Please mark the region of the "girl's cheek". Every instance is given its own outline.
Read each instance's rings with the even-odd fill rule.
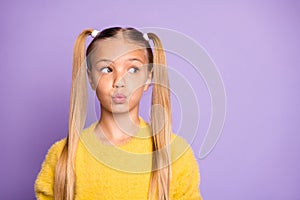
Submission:
[[[146,77],[143,73],[143,76],[142,74],[139,76],[135,76],[137,77],[132,76],[127,78],[126,82],[129,89],[130,88],[137,89],[144,86],[146,82]]]
[[[92,75],[94,85],[98,85],[98,84],[100,80],[100,78],[99,73],[93,73],[93,77]]]
[[[127,83],[127,90],[128,90],[132,93],[136,92],[138,90],[143,86],[143,83],[139,81],[140,82]]]

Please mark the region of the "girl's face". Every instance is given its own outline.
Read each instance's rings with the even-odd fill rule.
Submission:
[[[94,49],[89,56],[90,65],[88,69],[88,73],[91,85],[96,91],[97,97],[101,105],[101,109],[114,113],[121,113],[128,112],[133,110],[138,111],[140,99],[141,99],[143,92],[147,90],[151,81],[151,74],[148,70],[148,59],[146,50],[133,43],[129,43],[122,39],[117,39],[114,38],[97,41]]]

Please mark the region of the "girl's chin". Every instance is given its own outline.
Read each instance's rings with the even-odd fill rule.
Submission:
[[[109,105],[104,106],[106,105],[101,105],[101,110],[106,110],[106,112],[110,112],[114,114],[118,114],[127,113],[133,110],[138,109],[138,104],[136,105],[129,104],[128,102],[124,103],[112,103],[112,104],[108,106]]]
[[[128,113],[130,109],[128,105],[129,104],[113,104],[111,108],[111,112],[114,114],[117,114]]]

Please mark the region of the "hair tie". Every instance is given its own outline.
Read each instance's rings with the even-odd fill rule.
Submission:
[[[91,34],[92,37],[94,38],[98,35],[100,31],[96,30],[93,30]]]
[[[149,41],[149,38],[147,33],[143,33],[143,38],[147,41]]]

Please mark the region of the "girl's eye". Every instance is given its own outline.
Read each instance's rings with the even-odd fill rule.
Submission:
[[[139,71],[140,70],[136,67],[132,67],[127,71],[130,73],[135,73]]]
[[[103,73],[108,73],[112,72],[112,69],[109,67],[103,67],[100,71]]]

